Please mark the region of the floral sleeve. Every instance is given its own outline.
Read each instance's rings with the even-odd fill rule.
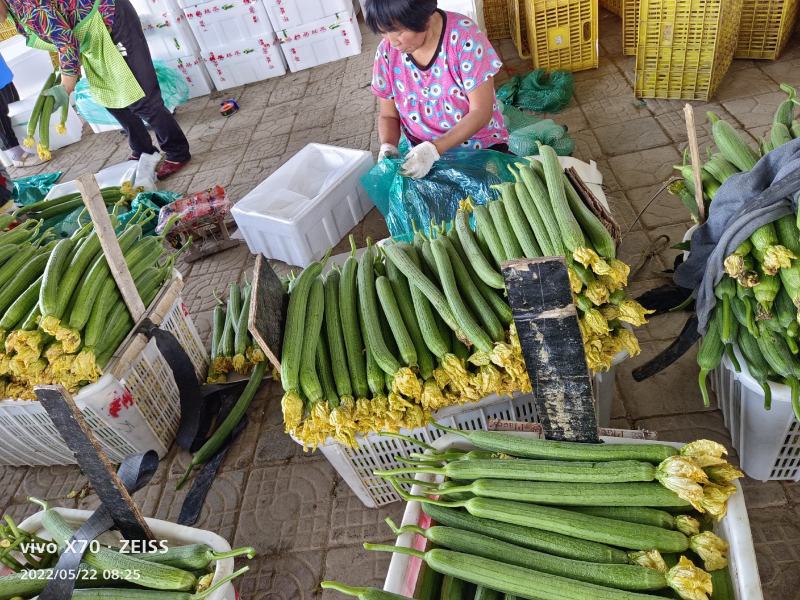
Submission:
[[[79,44],[73,33],[72,28],[64,16],[51,5],[39,5],[31,9],[28,26],[32,29],[41,37],[53,43],[57,47],[62,75],[80,76],[79,51]]]
[[[503,64],[487,37],[471,19],[463,18],[458,24],[463,30],[458,56],[461,76],[464,89],[469,93],[497,74]]]
[[[388,99],[393,98],[394,94],[392,89],[391,78],[389,72],[390,67],[388,57],[385,46],[385,41],[381,41],[376,52],[373,68],[372,85],[372,91],[374,95],[384,99]]]

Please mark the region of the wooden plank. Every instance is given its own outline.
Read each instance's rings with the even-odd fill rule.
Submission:
[[[87,173],[82,175],[77,179],[76,183],[91,217],[113,277],[134,321],[138,323],[145,314],[145,308],[126,263],[108,214],[106,206],[97,183],[93,174]]]
[[[124,537],[130,540],[148,540],[154,537],[142,514],[125,487],[107,456],[99,444],[71,395],[61,386],[48,386],[34,387],[38,400],[47,412],[61,436],[74,455],[79,466]]]
[[[502,269],[508,291],[508,296],[526,365],[532,384],[539,418],[548,439],[596,443],[598,425],[595,411],[591,379],[585,358],[583,343],[578,324],[577,311],[573,303],[565,259],[561,256],[503,262]]]
[[[600,201],[582,179],[574,167],[570,167],[564,170],[566,175],[572,184],[578,195],[583,200],[585,205],[594,213],[609,232],[617,243],[621,242],[622,236],[621,229],[611,213]]]
[[[698,208],[699,222],[702,223],[705,221],[705,207],[701,174],[701,162],[694,117],[693,107],[688,102],[684,108],[688,139],[695,189],[695,200]]]
[[[279,278],[267,260],[262,255],[258,255],[254,269],[253,282],[253,292],[251,298],[250,316],[248,326],[249,330],[275,369],[280,372],[280,360],[283,337],[283,333],[288,305],[288,297]]]

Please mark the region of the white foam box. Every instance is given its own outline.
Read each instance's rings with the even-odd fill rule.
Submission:
[[[53,71],[53,65],[47,52],[30,48],[25,45],[25,38],[20,35],[11,38],[0,43],[0,53],[13,74],[13,81],[21,100],[38,96],[47,78]]]
[[[57,133],[56,128],[60,123],[62,111],[58,110],[51,115],[50,130],[50,149],[55,150],[80,141],[82,134],[82,122],[74,109],[70,105],[66,125],[66,134]],[[10,103],[9,108],[9,116],[14,131],[20,142],[27,136],[27,126],[31,116],[37,96],[32,96],[18,102]],[[34,136],[37,145],[39,141],[38,126]],[[36,147],[32,148],[23,148],[30,153],[36,153]]]
[[[484,17],[484,11],[483,0],[438,0],[437,6],[442,10],[454,12],[465,15],[476,22],[481,31],[486,32]]]
[[[278,32],[281,48],[291,71],[294,72],[360,54],[362,39],[358,22],[354,13],[348,12],[318,20],[294,29],[286,29]]]
[[[349,0],[263,0],[271,22],[276,32],[285,29],[295,28],[300,26],[338,13],[351,12],[354,4]]]
[[[320,258],[360,222],[373,205],[360,183],[360,178],[374,166],[374,160],[371,152],[312,143],[307,145],[235,205],[231,212],[251,252],[284,261],[289,264],[303,267]]]
[[[160,60],[168,60],[199,54],[199,47],[188,24],[188,20],[183,13],[173,14],[167,13],[142,15],[140,18],[150,52],[153,59]]]
[[[272,39],[273,29],[261,0],[216,0],[209,2],[195,4],[184,8],[184,15],[201,49],[206,52],[223,45],[260,37]]]
[[[182,14],[182,6],[175,0],[130,0],[140,18],[144,15],[150,14],[154,15],[169,14]],[[192,4],[192,0],[188,1]]]
[[[286,65],[278,44],[274,37],[274,33],[270,33],[268,37],[260,37],[219,46],[218,48],[203,52],[202,57],[209,75],[217,90],[222,90],[286,74]]]
[[[189,88],[189,99],[210,94],[213,90],[213,86],[203,58],[198,55],[192,55],[163,61],[163,62],[180,73],[186,82]]]

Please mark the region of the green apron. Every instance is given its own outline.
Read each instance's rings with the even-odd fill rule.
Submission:
[[[98,8],[100,0],[95,0],[91,12],[74,27],[73,33],[79,43],[81,64],[93,97],[98,104],[107,108],[124,108],[145,97],[144,92],[112,39]],[[40,38],[23,23],[22,26],[27,35],[27,46],[51,52],[57,52],[55,45]],[[14,18],[9,11],[8,19],[14,22]]]

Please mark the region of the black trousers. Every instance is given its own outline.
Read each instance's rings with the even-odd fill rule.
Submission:
[[[127,53],[125,60],[145,94],[144,98],[123,109],[107,109],[118,120],[127,134],[132,153],[138,155],[145,153],[151,154],[157,152],[144,121],[148,123],[155,133],[159,146],[169,161],[182,162],[190,159],[189,143],[173,115],[169,112],[164,104],[150,53],[139,18],[129,0],[116,0],[114,20],[111,33],[112,41],[125,47]]]
[[[0,149],[5,150],[19,146],[18,140],[13,130],[11,122],[7,112],[9,112],[8,105],[20,99],[17,90],[12,82],[0,89]]]

